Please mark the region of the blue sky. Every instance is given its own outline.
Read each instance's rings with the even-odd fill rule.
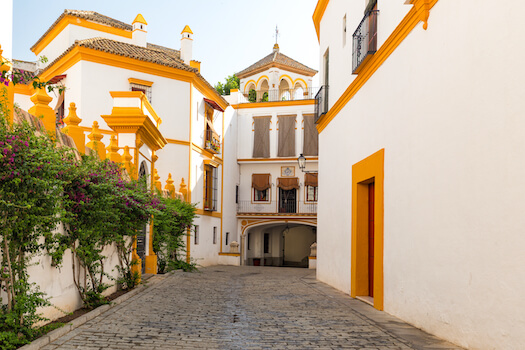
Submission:
[[[44,2],[33,0],[14,0],[13,19],[13,58],[30,61],[37,60],[30,48],[60,15],[64,9],[92,10],[130,24],[138,13],[142,14],[148,23],[148,42],[177,49],[180,49],[180,33],[187,23],[194,33],[193,58],[202,62],[201,67],[202,74],[213,85],[227,76],[245,68],[271,52],[275,39],[275,25],[279,27],[280,34],[278,40],[281,52],[310,67],[318,70],[319,66],[318,42],[312,20],[312,16],[317,0],[266,0],[262,1],[242,0],[126,0],[49,0]]]

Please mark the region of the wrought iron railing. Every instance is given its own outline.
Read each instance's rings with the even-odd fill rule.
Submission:
[[[353,35],[352,73],[357,74],[365,61],[377,51],[377,16],[379,12],[378,10],[374,10],[365,14],[365,15]]]
[[[328,85],[323,85],[319,90],[316,96],[315,97],[316,102],[315,105],[315,122],[317,122],[320,117],[328,112]]]
[[[217,139],[217,136],[215,136],[213,131],[211,130],[205,130],[205,149],[213,152],[214,153],[220,153],[221,149],[221,145],[220,140]]]
[[[313,215],[317,215],[317,202],[306,202],[299,200],[294,201],[274,201],[264,202],[244,201],[240,201],[237,205],[237,213],[240,214],[264,215],[268,214],[281,215],[292,215],[296,214]]]
[[[301,88],[295,89],[280,89],[258,90],[251,90],[244,93],[240,95],[240,99],[239,103],[271,102],[281,101],[302,100],[314,99],[315,94],[318,88],[311,87],[306,89]]]

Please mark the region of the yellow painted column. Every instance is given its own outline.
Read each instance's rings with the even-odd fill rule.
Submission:
[[[99,126],[97,121],[93,122],[92,130],[91,134],[87,135],[90,140],[91,141],[86,144],[86,147],[88,147],[94,150],[98,155],[101,160],[107,159],[106,158],[105,145],[100,141],[103,137],[99,130]]]
[[[12,82],[9,82],[7,86],[0,84],[0,89],[4,90],[6,99],[6,101],[0,101],[1,102],[6,104],[5,108],[7,113],[6,117],[9,123],[13,123],[14,107],[14,86]],[[6,72],[10,71],[12,67],[11,63],[2,56],[3,51],[0,44],[0,72]]]
[[[122,162],[122,158],[120,154],[118,152],[119,149],[116,135],[111,135],[110,142],[108,146],[107,148],[106,146],[107,153],[106,158],[116,163],[120,163]]]
[[[48,104],[53,100],[47,93],[44,88],[39,88],[35,90],[35,92],[30,98],[34,105],[27,111],[31,114],[39,118],[41,118],[45,128],[51,135],[52,137],[56,137],[56,118],[55,111]]]
[[[64,120],[66,126],[62,130],[63,133],[69,135],[74,141],[76,145],[78,151],[85,154],[85,137],[83,129],[79,125],[82,119],[77,116],[76,109],[77,109],[75,103],[70,103],[69,112],[68,116]]]

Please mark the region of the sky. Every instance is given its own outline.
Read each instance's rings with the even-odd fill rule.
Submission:
[[[180,50],[181,30],[188,24],[193,32],[193,59],[201,61],[201,73],[213,85],[224,80],[227,76],[240,71],[272,52],[275,41],[275,26],[279,29],[278,43],[280,47],[280,52],[314,69],[319,70],[319,49],[312,17],[317,0],[266,0],[262,1],[244,0],[119,0],[48,0],[44,2],[33,0],[13,0],[13,58],[28,61],[36,61],[37,57],[29,49],[66,9],[94,11],[130,24],[138,13],[142,14],[148,23],[148,42]]]

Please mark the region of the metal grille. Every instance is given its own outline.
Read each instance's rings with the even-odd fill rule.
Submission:
[[[315,122],[317,122],[320,117],[328,112],[328,86],[326,85],[321,87],[315,97],[316,102],[315,105]]]
[[[377,50],[377,18],[378,10],[373,10],[367,13],[366,13],[353,35],[353,44],[352,67],[352,72],[357,73],[358,69],[368,56],[374,54]]]
[[[146,96],[150,105],[152,102],[152,88],[149,86],[142,85],[133,83],[130,83],[130,91],[142,91]]]

